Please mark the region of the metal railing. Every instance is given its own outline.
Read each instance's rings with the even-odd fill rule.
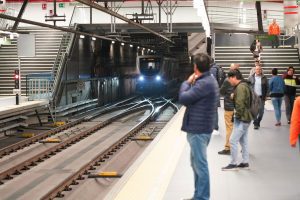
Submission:
[[[225,7],[213,6],[208,6],[206,7],[210,23],[232,24],[230,25],[244,26],[253,30],[257,30],[258,25],[257,24],[257,16],[256,9],[242,8]],[[284,27],[284,16],[282,11],[274,10],[267,10],[265,15],[262,11],[263,26],[266,31],[268,28],[268,26],[272,21],[275,18],[280,27]]]
[[[53,81],[51,73],[32,73],[34,74],[30,74],[26,75],[26,96],[28,96],[28,100],[49,100],[50,97],[52,93],[51,90],[52,81]]]
[[[51,99],[52,103],[56,104],[56,100],[57,94],[60,88],[60,83],[62,78],[63,70],[64,66],[67,64],[67,60],[69,56],[73,46],[75,40],[75,36],[77,36],[73,33],[68,33],[63,36],[63,37],[61,41],[60,47],[54,64],[52,70],[53,79],[52,90],[52,94]],[[75,6],[73,10],[69,25],[69,29],[71,29],[72,28],[76,30],[77,26],[77,24],[73,24],[75,9],[76,11],[77,6]],[[67,44],[65,51],[63,51],[63,47],[64,49],[66,44]]]

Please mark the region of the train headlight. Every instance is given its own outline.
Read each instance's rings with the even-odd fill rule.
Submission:
[[[139,81],[144,81],[144,77],[143,76],[139,76],[138,80],[139,78]]]
[[[157,82],[158,81],[162,80],[161,79],[161,78],[158,74],[156,77]]]

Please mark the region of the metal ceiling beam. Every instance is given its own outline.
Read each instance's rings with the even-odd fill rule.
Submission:
[[[115,40],[110,38],[94,34],[92,34],[84,32],[74,30],[66,28],[60,27],[55,26],[38,22],[33,21],[24,19],[20,19],[16,17],[11,16],[3,14],[0,14],[0,18],[6,19],[14,21],[18,21],[24,23],[38,26],[43,27],[45,27],[62,31],[66,32],[70,32],[72,33],[84,35],[93,37],[106,40],[115,41]]]
[[[173,44],[174,44],[174,42],[165,36],[154,31],[144,26],[129,19],[121,15],[95,3],[94,3],[89,0],[76,0],[79,2],[92,7],[95,9],[96,9],[111,15],[124,21],[129,23],[130,24],[134,25],[161,38]]]
[[[17,17],[19,19],[21,19],[25,10],[26,7],[28,3],[28,0],[24,0],[24,1]],[[15,31],[17,28],[19,24],[19,20],[15,21],[15,22],[12,28],[12,31]]]

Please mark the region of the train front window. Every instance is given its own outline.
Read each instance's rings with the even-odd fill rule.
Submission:
[[[160,59],[156,58],[144,58],[140,59],[140,70],[142,74],[150,76],[154,75],[158,73],[160,69]]]

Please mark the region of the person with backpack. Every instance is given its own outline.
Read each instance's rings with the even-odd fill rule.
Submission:
[[[266,100],[269,88],[268,80],[266,76],[262,73],[262,69],[260,66],[256,66],[254,74],[248,77],[248,80],[251,86],[255,93],[259,96],[261,100],[260,102],[258,115],[254,118],[253,125],[254,123],[254,129],[259,129],[260,127],[260,123],[263,117],[264,111],[265,100]]]
[[[216,79],[219,87],[221,86],[224,81],[226,77],[226,74],[222,68],[216,64],[213,58],[211,60],[211,65],[210,72],[212,76]],[[220,98],[218,101],[218,104],[216,108],[216,113],[215,124],[214,128],[213,135],[219,135],[220,133],[219,134],[218,115],[218,107],[220,107]]]
[[[277,68],[273,68],[272,71],[272,77],[269,81],[270,95],[272,103],[274,108],[275,114],[276,122],[275,126],[281,126],[281,109],[282,101],[284,94],[284,90],[285,84],[281,76],[278,76],[278,70]]]
[[[222,168],[223,172],[224,171],[243,169],[249,169],[249,163],[248,140],[248,129],[250,125],[252,118],[253,120],[250,110],[251,92],[249,89],[248,83],[244,81],[242,75],[239,70],[235,69],[236,70],[230,70],[228,74],[228,80],[233,87],[234,85],[235,89],[233,95],[235,113],[234,114],[234,122],[233,131],[230,137],[230,143],[231,151],[230,149],[231,157],[231,161],[227,166]],[[242,162],[238,163],[238,146],[239,142],[242,148]]]

